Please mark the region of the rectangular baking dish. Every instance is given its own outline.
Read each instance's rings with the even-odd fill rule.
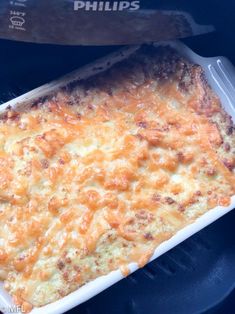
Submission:
[[[193,63],[201,65],[212,88],[220,98],[222,104],[227,113],[231,116],[235,123],[235,68],[226,58],[222,57],[205,58],[196,54],[181,42],[177,41],[161,43],[155,44],[156,46],[163,45],[169,45],[176,49],[180,54]],[[87,78],[110,67],[114,64],[126,58],[137,50],[140,46],[136,46],[129,48],[125,48],[71,73],[54,82],[42,86],[0,106],[0,115],[10,106],[19,110],[29,107],[35,101],[51,94],[60,88],[72,82]],[[31,314],[58,314],[63,313],[76,306],[86,301],[123,278],[123,276],[119,269],[104,276],[102,276],[88,283],[62,299],[40,308],[34,308]],[[174,236],[157,247],[150,261],[155,259],[216,220],[230,211],[235,207],[235,194],[231,199],[231,204],[227,207],[217,207],[204,214],[193,223],[177,232]],[[10,296],[5,292],[0,282],[0,310],[4,313],[21,312],[13,304]],[[137,264],[133,263],[129,265],[130,273],[138,269]]]

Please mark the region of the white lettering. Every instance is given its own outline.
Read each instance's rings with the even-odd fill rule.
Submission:
[[[140,1],[132,1],[131,4],[130,10],[136,10],[140,9]]]
[[[130,2],[125,1],[121,1],[119,5],[119,10],[121,11],[130,7]]]
[[[87,1],[85,5],[85,10],[87,11],[91,10],[96,11],[98,8],[98,2],[96,1],[92,1],[94,2]]]
[[[118,2],[116,0],[113,4],[113,11],[117,11],[118,9]]]
[[[74,10],[78,10],[84,8],[85,6],[85,2],[83,1],[74,1]]]
[[[104,4],[103,0],[102,2],[99,2],[98,12],[99,11],[103,11]]]
[[[107,1],[74,1],[74,10],[77,11],[82,9],[86,11],[119,11],[128,10],[128,9],[132,11],[134,10],[138,10],[140,7],[140,1],[113,1],[115,2]]]
[[[110,5],[111,5],[110,2],[105,2],[104,10],[107,11],[112,11],[112,9]]]

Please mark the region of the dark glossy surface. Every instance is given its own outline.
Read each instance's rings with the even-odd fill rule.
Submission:
[[[122,313],[133,314],[184,314],[215,313],[233,314],[235,311],[227,309],[226,312],[217,312],[221,308],[220,303],[226,305],[226,297],[232,292],[235,287],[235,243],[234,230],[235,212],[232,212],[227,215],[213,224],[187,240],[151,263],[144,268],[131,275],[87,302],[68,312],[70,314],[74,313],[85,314],[118,314]]]

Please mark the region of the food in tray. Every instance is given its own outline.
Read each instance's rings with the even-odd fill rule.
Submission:
[[[170,47],[155,48],[147,46],[142,48],[130,57],[102,73],[88,79],[71,84],[45,99],[33,103],[31,108],[18,112],[10,108],[0,119],[0,275],[7,291],[14,297],[14,301],[29,311],[32,307],[45,305],[63,297],[91,280],[119,268],[126,274],[129,262],[137,262],[140,267],[146,264],[157,246],[204,213],[218,205],[228,206],[235,191],[235,133],[232,121],[222,108],[219,100],[207,83],[202,68],[183,59]]]

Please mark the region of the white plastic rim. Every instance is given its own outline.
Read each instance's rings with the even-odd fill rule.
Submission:
[[[221,57],[205,58],[196,54],[181,42],[177,41],[171,41],[155,44],[155,46],[169,45],[176,49],[179,53],[193,63],[201,65],[205,73],[207,79],[212,88],[219,97],[225,110],[232,118],[235,124],[235,69],[228,59]],[[12,100],[0,106],[0,115],[10,106],[19,110],[28,106],[38,99],[52,93],[72,82],[89,77],[110,67],[114,64],[126,58],[137,50],[140,46],[133,46],[130,48],[125,48],[71,73],[54,82],[45,85]],[[61,314],[91,298],[117,282],[124,277],[119,269],[104,276],[102,276],[86,284],[80,288],[61,299],[48,305],[38,308],[33,308],[32,314]],[[158,246],[150,260],[151,261],[157,258],[197,232],[215,221],[230,211],[235,207],[235,194],[231,199],[230,207],[217,207],[209,211],[204,214],[194,222],[179,231],[168,240]],[[10,297],[0,283],[0,310],[5,314],[12,313],[12,309],[21,314],[14,305]],[[133,263],[128,266],[131,273],[138,269],[137,263]]]

